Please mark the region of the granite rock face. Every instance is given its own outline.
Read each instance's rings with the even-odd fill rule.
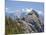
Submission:
[[[5,20],[5,24],[6,28],[5,26],[6,32],[6,34],[17,34],[21,33],[19,34],[24,33],[31,33],[40,32],[44,32],[44,25],[39,18],[39,16],[35,10],[32,10],[32,11],[27,14],[28,15],[21,17],[23,18],[16,18],[15,20],[11,20],[13,19],[9,17],[8,19],[6,16]]]
[[[42,25],[43,25],[40,20],[39,17],[39,16],[35,10],[33,10],[29,13],[27,13],[29,14],[21,19],[26,22],[28,23],[25,23],[29,26],[30,26],[31,29],[35,32],[43,32]]]

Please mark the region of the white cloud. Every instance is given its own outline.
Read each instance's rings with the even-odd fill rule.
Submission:
[[[29,12],[31,12],[33,8],[26,8],[21,10],[23,11],[21,12],[25,13],[26,16]]]
[[[22,9],[23,13],[25,10],[26,9]]]
[[[29,12],[33,9],[31,8],[24,8],[26,9],[22,9],[22,11]]]
[[[19,14],[22,12],[20,10],[15,10],[17,11],[14,13]]]
[[[28,8],[30,9],[26,8],[26,11],[27,13],[32,11],[32,8]]]
[[[8,8],[6,8],[6,12],[11,13],[16,13],[14,14],[20,18],[21,14],[24,13],[27,15],[27,14],[33,10],[35,10],[39,15],[43,15],[43,12],[32,8],[26,8],[18,9],[14,11],[13,11]]]
[[[31,8],[24,8],[26,9],[22,9],[22,11],[28,13],[32,11],[33,10],[35,10],[39,15],[43,15],[43,11],[41,11]]]
[[[11,13],[16,12],[9,9],[10,8],[5,8],[5,9],[7,13]]]
[[[43,11],[38,10],[34,9],[39,15],[43,15]]]
[[[30,12],[31,10],[27,8],[26,11],[26,12]]]
[[[44,14],[40,11],[37,13],[42,14]]]
[[[8,12],[8,8],[5,8],[6,12]]]
[[[6,10],[8,9],[7,7]]]
[[[16,10],[15,13],[16,16],[20,17],[22,13],[25,13],[25,15],[32,11],[32,8],[24,8],[26,9],[22,8],[21,10],[19,9]]]
[[[22,11],[17,9],[15,12],[15,14],[19,19],[20,17],[22,12],[20,12]]]
[[[26,9],[22,9],[22,11],[28,13],[32,11],[32,8],[24,8]]]

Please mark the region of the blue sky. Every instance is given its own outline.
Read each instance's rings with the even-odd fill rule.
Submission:
[[[43,3],[33,2],[26,2],[16,1],[6,0],[6,8],[10,8],[10,10],[12,10],[24,8],[31,8],[36,9],[41,11],[45,10],[42,8],[44,8],[44,4]]]
[[[37,12],[40,13],[42,15],[43,15],[44,9],[44,3],[38,2],[32,2],[20,1],[8,0],[6,0],[6,12],[12,13],[15,12],[15,14],[17,12],[17,16],[18,15],[22,14],[20,13],[22,12],[18,12],[16,11],[19,11],[23,9],[25,10],[26,9],[28,10],[26,12],[31,10],[29,9],[33,9],[32,8],[39,11]]]

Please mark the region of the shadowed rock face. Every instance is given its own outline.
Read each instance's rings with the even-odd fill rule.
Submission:
[[[24,21],[28,23],[29,23],[29,26],[32,26],[30,25],[31,23],[33,28],[34,25],[34,30],[38,30],[37,31],[38,32],[42,32],[43,30],[42,25],[43,25],[40,20],[39,17],[39,16],[35,10],[33,10],[29,13],[28,14],[28,15],[24,17],[23,18]],[[35,32],[37,32],[35,31],[33,31]]]
[[[7,33],[12,34],[13,34],[26,33],[30,33],[39,32],[43,32],[44,31],[43,27],[44,29],[44,23],[43,25],[39,19],[39,16],[35,10],[33,10],[25,16],[19,19],[18,17],[16,20],[12,20],[12,18],[7,18],[7,16],[5,22],[6,20],[6,33],[9,34]]]

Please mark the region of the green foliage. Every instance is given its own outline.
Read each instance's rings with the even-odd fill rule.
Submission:
[[[22,19],[17,18],[14,20],[9,16],[10,17],[5,16],[5,33],[6,35],[11,34],[20,34],[27,33],[31,33],[32,31],[35,32],[41,32],[42,31],[42,27],[41,22],[39,19],[39,15],[36,13],[38,12],[36,12],[33,10],[32,9],[33,12],[28,13],[27,17],[23,17]],[[28,15],[33,15],[31,16]],[[27,28],[28,27],[30,28]],[[40,31],[40,29],[41,29],[41,30]]]
[[[5,20],[5,28],[6,34],[19,34],[24,33],[24,29],[22,28],[23,24],[22,23],[17,21],[18,20],[13,20],[9,17],[8,19],[6,15]],[[21,24],[20,25],[20,23],[21,23]]]

